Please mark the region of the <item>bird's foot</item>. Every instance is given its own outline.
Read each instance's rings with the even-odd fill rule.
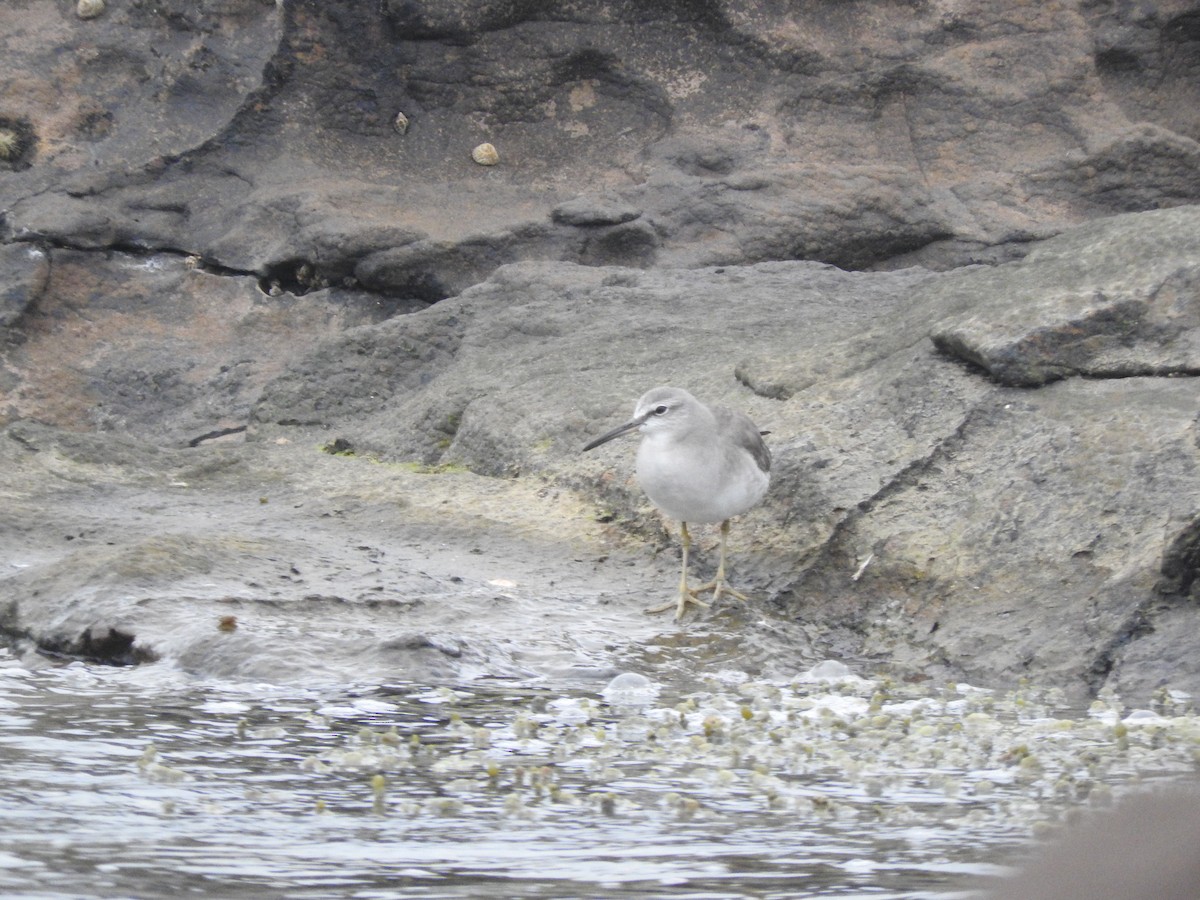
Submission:
[[[680,621],[683,617],[689,604],[704,608],[708,608],[710,604],[700,600],[695,596],[696,590],[682,586],[677,600],[645,610],[647,614],[657,614],[674,608],[676,611],[675,620]]]
[[[749,598],[744,594],[728,585],[722,578],[697,587],[682,586],[677,600],[646,610],[647,614],[657,614],[674,608],[676,612],[675,621],[681,621],[689,605],[707,609],[724,595],[728,595],[744,603],[749,602]],[[710,602],[706,602],[699,599],[699,594],[712,591],[712,597]]]
[[[729,595],[744,603],[750,601],[747,596],[729,585],[722,576],[704,585],[689,589],[689,593],[694,596],[705,592],[712,591],[712,603],[716,603],[722,595]]]

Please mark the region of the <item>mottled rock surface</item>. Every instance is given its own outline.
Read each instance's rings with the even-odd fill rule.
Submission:
[[[743,408],[768,430],[776,463],[770,496],[736,531],[761,593],[774,597],[773,611],[790,619],[820,623],[823,637],[881,662],[902,658],[923,670],[979,681],[1030,674],[1099,689],[1111,676],[1138,690],[1185,676],[1188,665],[1144,663],[1136,674],[1118,666],[1126,651],[1146,639],[1200,651],[1197,640],[1172,623],[1178,609],[1191,610],[1200,478],[1196,342],[1200,334],[1200,293],[1192,287],[1199,264],[1200,209],[1182,209],[1109,219],[1045,242],[1020,262],[948,272],[851,273],[812,263],[776,263],[726,269],[633,271],[538,263],[506,267],[486,282],[420,313],[349,331],[324,345],[267,386],[255,410],[254,437],[272,438],[298,431],[335,436],[366,453],[468,467],[494,476],[535,474],[579,485],[645,527],[646,505],[632,480],[632,446],[604,448],[602,461],[580,460],[578,446],[626,417],[644,387],[669,381],[690,386],[701,396]],[[1011,377],[983,368],[973,346],[1009,330],[1001,357],[1008,372],[1052,372],[1057,380]],[[1067,327],[1078,298],[1140,307],[1123,316],[1095,314],[1089,329]],[[1086,365],[1119,352],[1122,368]],[[361,360],[339,371],[336,360]]]
[[[401,664],[441,676],[568,670],[567,657],[600,671],[624,659],[785,672],[831,654],[903,676],[1007,684],[1025,674],[1087,695],[1107,686],[1142,696],[1164,684],[1200,690],[1196,597],[1200,562],[1200,77],[1200,8],[1193,3],[837,3],[438,3],[219,0],[111,3],[93,19],[51,0],[13,0],[0,10],[0,273],[0,419],[10,466],[4,475],[5,634],[50,653],[183,660],[194,670],[285,677],[326,619],[356,623],[331,642],[329,673],[345,672],[364,641],[378,670]],[[776,469],[769,498],[734,527],[733,568],[756,602],[680,629],[639,612],[671,587],[674,544],[632,481],[632,442],[581,457],[582,443],[623,419],[646,387],[669,382],[749,412],[770,434]],[[528,594],[508,612],[519,653],[494,640],[463,581],[511,568]],[[248,643],[209,628],[229,597],[265,630]],[[396,555],[440,559],[425,582],[370,555],[373,533]],[[378,499],[394,482],[426,499],[400,509]],[[568,638],[578,604],[606,623]],[[290,570],[318,558],[320,591]],[[470,151],[493,143],[499,164],[477,166]],[[433,467],[420,477],[366,461]]]
[[[14,72],[0,91],[0,125],[9,122],[26,145],[0,183],[9,236],[74,246],[168,248],[194,253],[223,267],[290,278],[304,264],[317,280],[363,279],[373,290],[437,300],[482,279],[499,263],[546,257],[609,264],[734,264],[799,257],[864,269],[920,261],[940,267],[1019,255],[1025,243],[1101,215],[1195,202],[1200,151],[1200,10],[1180,0],[1149,6],[1105,3],[1031,5],[906,3],[649,5],[631,2],[362,4],[353,0],[220,0],[114,4],[100,19],[80,20],[51,0],[19,0],[0,10],[0,39]],[[639,219],[580,224],[562,203],[636,209]],[[502,164],[479,168],[470,153],[482,141],[496,145]]]

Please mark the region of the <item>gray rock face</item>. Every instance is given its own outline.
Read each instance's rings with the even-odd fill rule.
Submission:
[[[282,545],[314,557],[344,537],[321,516],[242,515],[234,545],[199,522],[225,522],[231,501],[283,481],[298,505],[316,477],[349,533],[384,529],[402,556],[437,539],[520,561],[545,597],[616,616],[598,631],[627,659],[669,625],[634,626],[634,594],[674,566],[660,559],[634,579],[616,576],[642,560],[629,535],[662,549],[667,535],[633,483],[631,442],[581,458],[585,441],[625,418],[643,390],[663,382],[747,411],[770,435],[776,466],[770,495],[734,529],[733,565],[759,601],[750,619],[694,625],[747,666],[788,668],[833,653],[904,675],[1003,683],[1025,674],[1087,694],[1107,685],[1142,696],[1164,684],[1200,690],[1195,601],[1200,569],[1197,376],[1200,372],[1200,33],[1193,5],[975,6],[571,3],[383,3],[235,0],[114,4],[91,20],[49,0],[0,7],[0,46],[12,64],[0,84],[0,420],[16,470],[5,476],[0,527],[23,549],[0,620],[7,635],[54,652],[186,659],[202,670],[210,653],[232,672],[265,645],[225,641],[163,610],[175,590],[215,616],[221,597],[179,587],[207,577],[251,611],[315,594],[336,600],[287,612],[304,623],[351,608],[365,635],[388,631],[374,658],[385,669],[395,648],[450,676],[578,650],[554,637],[510,653],[473,622],[458,579],[489,580],[444,558],[435,575],[390,582],[349,546],[320,558],[325,591],[290,581]],[[405,531],[379,501],[389,472],[318,453],[319,447],[434,469],[445,505],[421,506],[422,524],[449,515],[445,529]],[[179,471],[203,472],[186,516],[142,512],[170,509]],[[85,512],[94,546],[45,543]],[[525,597],[511,639],[537,635],[538,604]],[[542,517],[532,522],[486,500],[497,490]],[[494,143],[500,163],[476,166],[470,149]],[[284,645],[259,674],[282,668],[297,648]],[[594,550],[573,558],[563,534]],[[539,506],[540,491],[575,499]],[[88,506],[67,499],[82,484]]]
[[[1200,126],[1194,12],[1188,3],[1013,10],[1006,4],[791,8],[772,4],[720,3],[689,9],[620,2],[573,3],[550,12],[531,3],[363,4],[349,0],[304,0],[279,6],[255,0],[116,5],[98,19],[80,20],[46,0],[0,10],[6,55],[37,89],[15,92],[0,116],[23,146],[13,172],[0,172],[0,199],[11,236],[78,246],[175,248],[225,267],[267,276],[306,263],[320,280],[363,279],[370,289],[440,300],[483,278],[499,263],[550,258],[597,264],[741,264],[798,257],[861,269],[919,262],[941,267],[1020,254],[1023,244],[1101,215],[1190,203],[1197,199]],[[486,169],[472,164],[469,151],[483,140],[497,145],[503,163]]]
[[[9,253],[19,258],[10,270],[15,277],[25,270],[29,277],[13,284],[8,295],[21,298],[21,313],[10,333],[4,360],[10,384],[0,399],[0,412],[6,419],[31,418],[72,426],[128,433],[177,447],[216,432],[243,430],[261,387],[316,334],[383,319],[398,309],[420,308],[423,304],[384,303],[363,293],[327,288],[296,296],[289,293],[265,294],[252,277],[215,275],[194,259],[117,253],[105,256],[79,251],[30,252],[26,245],[13,244]]]
[[[1200,374],[1200,273],[1200,240],[1192,210],[1184,209],[1147,217],[1123,217],[1080,229],[1033,251],[1023,263],[996,268],[986,280],[976,272],[950,282],[944,291],[985,291],[968,315],[943,323],[931,334],[936,347],[982,368],[1003,384],[1034,387],[1071,375],[1119,378],[1140,375]]]
[[[570,483],[581,475],[623,516],[645,524],[645,502],[631,480],[632,448],[606,450],[603,464],[578,458],[579,445],[627,416],[632,399],[654,383],[684,383],[703,396],[745,409],[770,435],[777,468],[769,500],[737,529],[760,583],[782,616],[816,622],[879,662],[902,657],[924,669],[980,681],[1031,674],[1094,691],[1105,683],[1130,647],[1159,630],[1158,618],[1187,603],[1194,582],[1200,467],[1197,443],[1198,398],[1188,359],[1199,335],[1200,293],[1179,289],[1195,264],[1199,211],[1183,209],[1111,219],[1049,241],[1018,263],[952,272],[849,273],[810,263],[765,264],[737,269],[641,272],[527,264],[504,268],[486,282],[416,315],[346,332],[267,387],[255,411],[257,437],[287,434],[290,411],[303,410],[302,421],[369,453],[461,465],[492,475],[535,473]],[[1022,339],[1062,331],[1076,298],[1099,296],[1147,306],[1141,316],[1099,316],[1079,341]],[[1119,669],[1121,686],[1143,691],[1160,682],[1191,680],[1184,668],[1146,665],[1135,674]],[[1015,334],[990,356],[961,349],[1008,326]],[[329,382],[336,361],[356,357],[364,362]],[[1083,364],[1120,355],[1121,368]],[[1012,372],[1055,373],[1039,379]]]

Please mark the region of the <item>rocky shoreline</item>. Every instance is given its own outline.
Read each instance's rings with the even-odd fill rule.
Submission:
[[[13,137],[1,158],[0,412],[4,635],[24,649],[120,662],[168,660],[197,672],[272,680],[386,671],[447,680],[494,674],[596,678],[641,665],[687,674],[728,662],[759,675],[793,674],[828,656],[896,677],[1007,686],[1025,677],[1084,699],[1106,688],[1142,698],[1165,686],[1200,691],[1196,596],[1200,557],[1200,118],[1188,60],[1200,59],[1195,12],[1182,2],[1142,16],[1107,8],[1049,11],[880,7],[872,20],[840,7],[782,17],[765,4],[716,5],[691,17],[604,3],[547,17],[506,4],[401,4],[213,2],[115,5],[85,20],[61,4],[31,0],[0,10],[0,41],[26,74],[0,91],[0,129]],[[634,484],[629,444],[582,456],[580,446],[627,416],[638,394],[664,382],[745,411],[769,431],[776,471],[768,498],[735,528],[731,562],[756,601],[677,626],[641,613],[671,589],[676,544]],[[487,139],[499,163],[477,166],[469,151]]]

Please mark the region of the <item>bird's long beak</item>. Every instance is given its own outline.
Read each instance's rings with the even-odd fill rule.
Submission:
[[[582,448],[584,452],[588,451],[639,427],[645,422],[649,414],[647,414],[636,418],[601,436],[587,444]]]

